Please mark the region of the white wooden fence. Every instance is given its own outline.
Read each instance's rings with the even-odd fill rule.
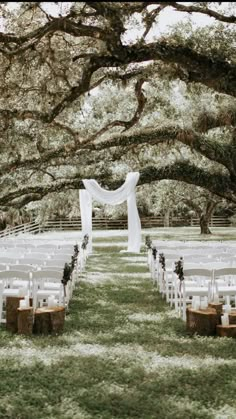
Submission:
[[[40,233],[45,231],[68,230],[81,230],[81,218],[75,218],[73,219],[68,219],[48,220],[43,223],[32,222],[5,229],[0,232],[0,238],[12,236],[25,233]],[[127,229],[127,219],[116,219],[98,218],[100,219],[93,218],[93,229]],[[171,217],[169,221],[169,227],[182,226],[199,226],[199,220],[195,218],[188,219],[179,217]],[[141,222],[142,228],[147,228],[164,227],[164,217],[160,216],[154,217],[146,217],[141,218]],[[212,216],[210,223],[210,227],[226,227],[231,225],[229,219],[226,217],[222,217]]]

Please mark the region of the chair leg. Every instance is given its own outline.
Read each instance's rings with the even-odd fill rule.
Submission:
[[[177,282],[175,279],[174,290],[174,301],[175,311],[178,312],[178,291],[177,286]]]
[[[186,321],[186,295],[183,295],[183,306],[182,304],[183,314],[182,312],[183,316],[183,320]]]
[[[36,280],[32,280],[32,293],[33,305],[32,303],[34,311],[36,310],[37,306],[37,285],[38,285]]]
[[[0,325],[2,321],[3,302],[3,283],[1,283],[0,286]]]

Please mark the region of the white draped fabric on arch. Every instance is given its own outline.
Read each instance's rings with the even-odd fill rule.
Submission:
[[[80,205],[82,228],[82,234],[89,234],[89,250],[91,253],[92,247],[92,199],[104,204],[117,205],[127,201],[128,213],[128,252],[132,252],[139,253],[141,245],[141,224],[137,208],[135,190],[139,177],[139,172],[131,172],[127,174],[124,184],[119,188],[113,191],[104,190],[94,179],[84,179],[83,182],[85,189],[80,191]]]

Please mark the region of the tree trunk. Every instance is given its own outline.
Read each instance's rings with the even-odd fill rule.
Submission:
[[[207,214],[202,214],[200,218],[200,227],[201,231],[200,234],[211,234],[211,232],[209,228],[210,216],[205,215]]]
[[[164,216],[164,227],[169,227],[170,225],[170,209],[168,208],[165,213]]]
[[[189,306],[186,310],[186,315],[187,317],[186,322],[186,326],[187,330],[190,334],[194,334],[197,333],[198,335],[205,336],[212,336],[216,334],[216,328],[219,323],[220,320],[218,315],[215,309],[209,308],[208,308],[204,310],[195,310],[190,307]]]
[[[200,219],[200,225],[201,233],[199,234],[211,234],[211,232],[209,228],[209,224],[211,217],[213,214],[216,207],[219,202],[218,200],[214,200],[210,199],[211,200],[208,200],[205,211],[201,214]]]

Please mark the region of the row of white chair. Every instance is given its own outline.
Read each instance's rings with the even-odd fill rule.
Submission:
[[[168,303],[175,306],[175,308],[182,316],[186,320],[186,304],[191,301],[192,297],[197,295],[206,298],[211,299],[214,292],[229,303],[233,299],[236,306],[236,264],[234,256],[232,255],[220,260],[218,252],[210,252],[206,258],[200,254],[202,253],[191,255],[191,252],[183,257],[183,266],[184,280],[180,281],[178,277],[174,272],[175,264],[183,253],[182,249],[176,253],[166,251],[160,252],[165,255],[165,270],[163,270],[159,260],[159,254],[158,252],[155,259],[150,248],[148,252],[148,262],[154,284],[157,285],[159,290],[166,299]],[[230,276],[230,282],[228,279]]]
[[[80,244],[80,250],[75,268],[72,275],[72,280],[68,282],[66,286],[62,285],[63,269],[66,262],[69,263],[71,262],[72,253],[66,253],[62,250],[54,257],[50,259],[45,259],[45,253],[41,259],[34,256],[15,259],[10,257],[6,258],[0,257],[0,323],[6,322],[3,315],[4,311],[4,305],[7,297],[14,296],[20,296],[23,290],[27,292],[29,296],[33,299],[33,305],[34,309],[44,301],[51,295],[54,295],[57,300],[59,305],[68,305],[71,298],[76,283],[78,279],[78,275],[84,268],[87,256],[87,249],[82,249]],[[74,251],[74,247],[70,245]]]

